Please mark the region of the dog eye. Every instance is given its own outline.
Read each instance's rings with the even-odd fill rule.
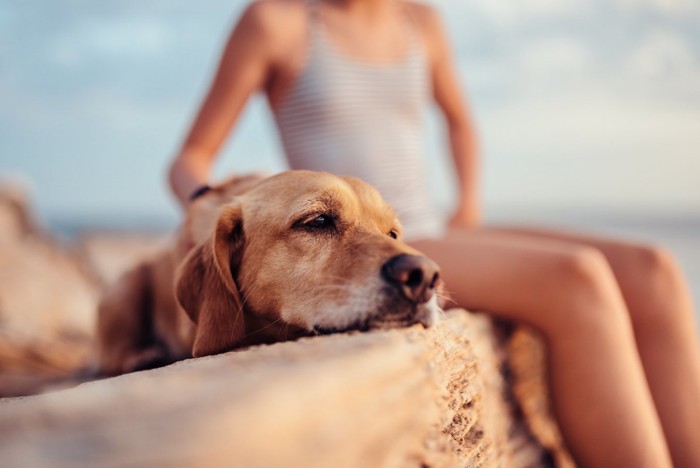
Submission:
[[[333,228],[335,225],[334,221],[332,217],[327,215],[319,215],[304,224],[305,226],[316,229],[326,229]]]
[[[397,231],[392,229],[392,230],[389,231],[388,236],[392,238],[393,239],[398,239],[398,235]]]

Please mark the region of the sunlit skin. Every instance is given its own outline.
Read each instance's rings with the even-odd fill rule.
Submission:
[[[369,62],[389,62],[401,56],[406,47],[404,23],[408,14],[420,34],[429,62],[435,103],[442,112],[460,186],[458,206],[444,238],[412,243],[440,265],[448,288],[458,305],[531,324],[542,332],[547,342],[554,408],[569,447],[581,466],[614,466],[659,467],[675,465],[681,467],[700,466],[700,446],[697,442],[696,424],[700,419],[700,358],[691,300],[685,281],[674,259],[662,249],[633,243],[568,233],[482,226],[478,190],[478,164],[476,138],[439,17],[429,6],[395,0],[321,0],[321,13],[331,41],[347,53]],[[279,104],[305,64],[309,20],[306,0],[262,0],[249,5],[230,36],[213,83],[170,170],[171,187],[183,206],[194,189],[209,181],[214,160],[250,96],[263,92],[273,109]]]

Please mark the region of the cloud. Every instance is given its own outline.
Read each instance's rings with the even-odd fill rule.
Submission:
[[[550,36],[529,41],[518,53],[519,70],[524,78],[547,86],[554,82],[569,81],[574,80],[583,74],[590,73],[592,68],[593,55],[588,45],[576,37],[564,36]]]
[[[509,0],[491,0],[478,3],[484,13],[495,23],[503,26],[530,21],[534,19],[540,19],[567,16],[576,13],[583,7],[583,4],[574,0],[523,0],[514,2]]]
[[[647,34],[630,55],[626,62],[626,70],[632,83],[642,81],[645,85],[645,91],[652,89],[660,90],[686,99],[690,97],[700,98],[700,63],[690,44],[680,35],[672,30],[656,29]]]
[[[508,39],[482,54],[458,42],[459,68],[476,106],[478,126],[481,130],[484,153],[486,201],[497,206],[531,203],[537,206],[576,205],[628,209],[664,209],[670,207],[700,211],[700,188],[697,184],[700,162],[696,148],[700,148],[700,62],[698,58],[696,37],[672,21],[631,13],[607,22],[585,18],[571,29],[556,27],[561,23],[552,15],[536,28],[512,23],[504,34]],[[530,13],[530,18],[544,18],[557,12],[555,7],[551,12]],[[566,15],[565,9],[556,14]]]
[[[700,4],[695,0],[614,0],[615,4],[627,11],[650,11],[672,17],[682,17],[691,14],[696,14],[700,13]]]
[[[148,17],[136,17],[132,18],[107,19],[103,18],[85,18],[72,28],[61,31],[53,39],[48,48],[48,56],[52,63],[68,67],[80,65],[98,58],[106,61],[110,60],[139,59],[152,57],[165,53],[172,42],[173,34],[165,24]]]
[[[696,150],[700,145],[700,134],[697,130],[700,119],[700,108],[670,107],[666,101],[641,102],[614,95],[604,88],[591,87],[579,96],[573,94],[521,99],[506,107],[482,110],[478,118],[482,130],[487,177],[488,200],[499,204],[532,203],[547,206],[562,204],[631,208],[641,206],[659,209],[670,206],[700,210],[700,188],[697,184],[700,163]]]
[[[479,12],[492,23],[501,27],[506,27],[529,22],[573,16],[586,10],[589,6],[588,2],[577,0],[476,0],[467,2],[471,8]],[[444,11],[457,11],[464,0],[444,0],[440,3]]]

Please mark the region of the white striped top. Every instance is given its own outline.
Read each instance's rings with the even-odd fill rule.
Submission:
[[[396,211],[404,228],[404,238],[411,239],[440,236],[444,230],[444,222],[432,205],[423,158],[423,113],[430,96],[429,73],[424,49],[413,28],[408,50],[402,59],[389,63],[370,63],[347,56],[331,43],[317,14],[318,0],[311,0],[309,36],[309,54],[304,68],[283,101],[273,110],[276,123],[288,161],[292,169],[310,169],[357,177],[375,186]]]

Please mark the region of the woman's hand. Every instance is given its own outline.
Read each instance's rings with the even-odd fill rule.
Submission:
[[[448,225],[450,228],[469,229],[477,228],[481,223],[481,213],[477,206],[467,207],[461,203],[460,205],[449,220]]]
[[[190,151],[182,151],[170,166],[169,175],[169,180],[171,188],[177,199],[181,207],[184,208],[188,205],[194,192],[199,188],[207,184],[210,176],[210,169],[214,154],[194,154]]]

